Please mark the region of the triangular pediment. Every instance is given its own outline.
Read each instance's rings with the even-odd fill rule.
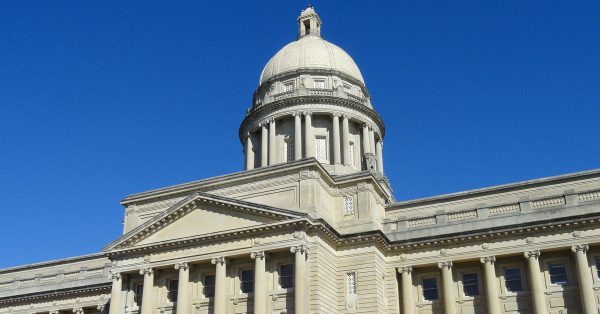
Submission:
[[[105,247],[104,251],[150,245],[160,243],[167,243],[184,239],[190,239],[208,235],[213,235],[247,229],[290,220],[302,218],[304,214],[300,213],[232,199],[203,193],[197,193],[180,202],[157,216],[114,241]]]

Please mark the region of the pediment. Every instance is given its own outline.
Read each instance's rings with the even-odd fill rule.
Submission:
[[[117,239],[105,247],[104,251],[169,242],[246,229],[294,219],[302,218],[304,214],[287,210],[265,206],[204,193],[196,193],[166,210],[161,214]]]

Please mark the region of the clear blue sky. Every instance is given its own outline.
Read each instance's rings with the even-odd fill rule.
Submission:
[[[265,63],[277,50],[296,37],[296,17],[307,3],[302,1],[55,1],[0,1],[0,207],[2,214],[0,267],[96,252],[120,234],[123,210],[118,201],[128,194],[242,170],[243,158],[237,131]],[[363,73],[375,106],[387,125],[384,149],[386,170],[398,199],[411,199],[600,167],[600,1],[387,1],[312,1],[324,21],[323,36],[352,54]]]

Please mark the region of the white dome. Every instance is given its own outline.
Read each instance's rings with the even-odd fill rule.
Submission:
[[[303,69],[313,69],[336,70],[352,77],[364,84],[364,81],[359,69],[352,58],[341,48],[325,40],[318,36],[308,35],[288,44],[273,56],[263,69],[260,79],[260,84],[263,84],[271,78],[285,73]]]

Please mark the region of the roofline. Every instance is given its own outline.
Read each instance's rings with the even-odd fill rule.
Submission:
[[[369,171],[363,171],[345,175],[333,176],[313,157],[275,165],[237,172],[230,174],[208,178],[161,188],[147,191],[126,196],[120,203],[124,206],[135,202],[176,194],[188,192],[195,192],[195,190],[216,185],[223,185],[229,182],[247,179],[249,175],[268,175],[277,173],[286,172],[297,169],[301,169],[312,166],[320,170],[320,171],[330,183],[341,182],[357,179],[371,178],[383,195],[387,194],[379,181]]]
[[[96,259],[100,259],[101,257],[105,258],[105,254],[101,252],[96,253],[59,259],[41,262],[23,265],[6,268],[0,269],[0,274],[8,273],[12,272],[25,270],[33,268],[53,266],[72,262],[76,262]]]
[[[463,191],[416,199],[403,201],[388,205],[385,210],[391,210],[402,207],[407,207],[417,205],[424,205],[441,201],[445,202],[459,199],[470,198],[490,194],[494,194],[506,192],[513,190],[523,189],[533,187],[560,183],[563,182],[579,180],[596,177],[600,178],[600,168],[599,168],[589,170],[571,173],[528,180],[493,186],[470,190]]]

